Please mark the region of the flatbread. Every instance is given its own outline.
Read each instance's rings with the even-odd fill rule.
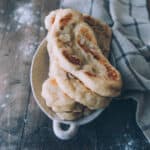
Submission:
[[[112,33],[111,28],[106,24],[88,15],[84,14],[83,17],[84,22],[88,24],[93,30],[97,40],[98,45],[102,51],[105,57],[106,56],[108,58],[110,50],[110,46]],[[58,10],[51,11],[45,18],[45,27],[48,31],[49,32],[50,32],[53,24],[54,24],[55,20],[55,18],[58,12],[62,11],[62,9],[56,9]]]
[[[52,41],[52,48],[55,56],[57,57],[59,65],[67,72],[69,72],[77,78],[82,82],[84,83],[84,85],[94,92],[103,96],[113,97],[119,95],[121,90],[122,82],[120,74],[109,62],[104,56],[101,51],[97,43],[97,41],[93,31],[88,24],[83,21],[83,18],[81,14],[74,11],[70,9],[65,9],[62,11],[57,13],[54,24],[53,24],[51,32],[48,37],[47,39]]]
[[[41,94],[43,98],[44,98],[47,105],[47,106],[51,107],[54,112],[60,112],[58,113],[63,112],[82,112],[83,106],[81,106],[81,105],[77,103],[72,99],[60,90],[56,81],[55,78],[51,78],[53,77],[49,78],[43,83],[42,89],[42,93]]]
[[[104,108],[110,104],[111,98],[107,97],[104,97],[97,94],[88,89],[85,85],[75,77],[72,74],[65,71],[59,66],[56,60],[57,59],[52,59],[51,64],[51,68],[52,66],[53,73],[61,90],[66,93],[67,93],[67,95],[77,102],[87,107],[92,110],[102,108]]]
[[[85,88],[84,84],[71,74],[72,73],[67,72],[62,68],[59,65],[54,58],[56,56],[52,56],[51,43],[51,41],[49,41],[48,44],[49,54],[51,58],[51,61],[50,66],[53,68],[51,69],[59,86],[63,92],[67,93],[69,97],[73,98],[76,101],[86,106],[90,109],[93,109],[104,108],[110,104],[111,98],[101,96],[93,92],[86,87]],[[91,26],[94,30],[95,35],[97,35],[97,39],[99,36],[101,39],[105,38],[106,35],[109,35],[109,37],[107,37],[109,42],[105,43],[108,44],[110,44],[111,34],[111,30],[109,29],[108,32],[109,33],[103,33],[101,36],[98,30],[97,32],[97,28],[100,28],[99,26],[102,26],[104,29],[103,25],[104,26],[107,26],[105,25],[91,18]],[[50,31],[48,32],[51,32],[50,28],[52,28],[52,23],[51,26],[48,28],[48,23],[48,22],[52,22],[49,20],[52,20],[51,17],[56,17],[57,12],[58,14],[58,10],[57,9],[55,13],[54,12],[51,14],[56,14],[54,16],[50,14],[50,17],[47,17],[45,23],[46,21],[45,25],[48,29]],[[105,42],[106,41],[101,41],[99,44],[99,46],[103,46]],[[107,55],[109,51],[109,45],[107,45]],[[105,52],[106,47],[101,47],[104,49],[101,49]],[[86,20],[88,16],[85,16],[85,20]],[[108,26],[105,28],[110,28]],[[103,36],[102,38],[100,37]],[[90,18],[88,19],[90,20]],[[107,30],[105,31],[107,32]]]

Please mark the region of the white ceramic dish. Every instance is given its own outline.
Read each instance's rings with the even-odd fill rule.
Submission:
[[[103,110],[103,109],[98,110],[89,115],[77,120],[73,121],[64,121],[59,119],[52,110],[48,107],[47,106],[44,99],[42,98],[41,93],[42,84],[45,79],[47,79],[48,75],[49,63],[49,59],[47,51],[47,41],[44,39],[41,43],[33,57],[31,68],[30,77],[31,86],[33,94],[34,97],[41,110],[53,121],[53,130],[56,136],[59,138],[64,140],[72,138],[77,133],[79,125],[80,126],[86,124],[92,121],[97,117],[100,115]],[[62,124],[66,124],[70,126],[69,127],[67,130],[63,130],[60,125]]]

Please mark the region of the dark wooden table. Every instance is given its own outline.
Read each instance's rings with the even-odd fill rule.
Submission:
[[[56,138],[52,130],[52,123],[50,119],[44,115],[35,102],[31,90],[29,79],[30,66],[32,57],[39,43],[44,37],[46,34],[44,27],[44,18],[50,10],[57,8],[60,2],[57,0],[1,0],[0,3],[0,150],[16,150],[20,149],[31,150],[150,150],[150,145],[137,125],[135,119],[136,104],[133,100],[123,101],[116,101],[111,103],[110,107],[105,110],[102,115],[93,122],[80,128],[78,134],[74,139],[67,141],[62,141]]]

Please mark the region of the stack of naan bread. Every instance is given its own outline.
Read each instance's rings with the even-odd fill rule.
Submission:
[[[109,63],[108,58],[111,39],[111,30],[109,26],[87,15],[84,15],[74,10],[70,9],[60,9],[53,11],[46,17],[45,22],[45,26],[48,31],[47,38],[47,45],[48,53],[50,58],[49,71],[49,76],[47,80],[43,83],[42,91],[42,95],[45,100],[47,105],[53,110],[60,119],[67,120],[74,120],[87,115],[94,110],[104,108],[110,104],[112,98],[118,96],[121,90],[122,84],[120,73]]]

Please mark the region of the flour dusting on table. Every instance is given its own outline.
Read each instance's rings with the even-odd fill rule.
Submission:
[[[0,11],[0,14],[4,14],[5,12],[2,8]]]
[[[5,97],[8,99],[10,97],[9,93],[8,95],[7,93]]]
[[[5,28],[5,24],[1,22],[0,23],[0,29],[1,29]]]
[[[36,14],[34,14],[32,3],[25,3],[27,4],[23,4],[17,5],[19,6],[15,9],[14,14],[14,20],[20,24],[25,25],[31,25],[37,21]]]
[[[134,137],[133,137],[129,134],[128,133],[124,133],[122,136],[124,137],[121,137],[115,138],[115,143],[116,147],[118,147],[122,149],[123,150],[134,150],[139,147],[139,143],[138,139],[134,139]]]
[[[1,105],[1,108],[5,108],[6,106],[5,102],[4,104]]]

